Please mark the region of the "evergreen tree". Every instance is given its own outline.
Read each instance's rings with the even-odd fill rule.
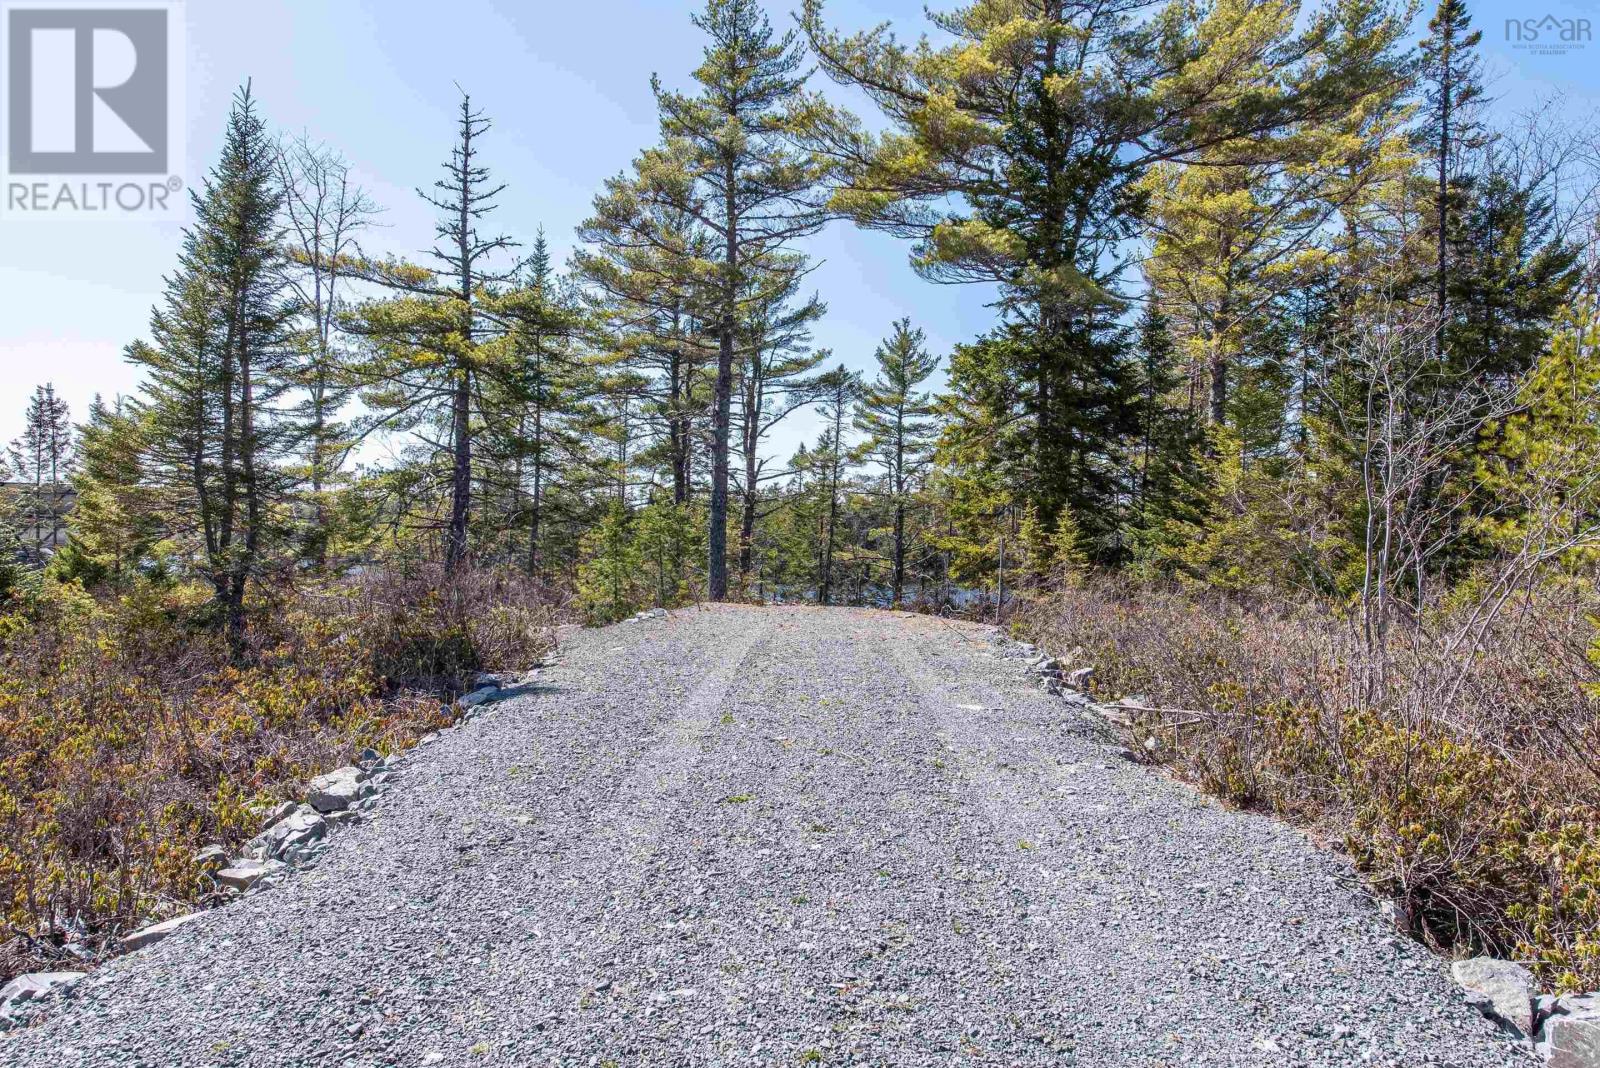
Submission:
[[[832,605],[835,579],[835,557],[840,507],[840,492],[850,464],[850,451],[845,442],[847,419],[861,389],[859,377],[841,365],[824,376],[818,387],[821,414],[825,425],[824,432],[810,455],[811,468],[816,474],[818,488],[825,502],[820,533],[819,565],[817,575],[818,602],[823,605]]]
[[[463,92],[457,118],[457,143],[444,167],[445,177],[434,183],[434,193],[417,192],[440,213],[435,228],[438,241],[430,254],[445,267],[443,273],[456,283],[454,308],[460,351],[451,374],[450,417],[451,467],[451,495],[445,557],[447,568],[455,568],[467,554],[473,478],[472,465],[476,360],[479,320],[477,303],[481,287],[505,280],[507,275],[489,270],[488,258],[515,246],[508,237],[480,233],[479,222],[496,208],[495,200],[505,186],[493,184],[488,169],[477,161],[477,141],[490,129],[490,121],[471,107],[470,97]]]
[[[741,335],[741,359],[735,386],[738,403],[735,419],[743,464],[738,544],[738,571],[741,581],[747,580],[753,564],[753,539],[764,483],[770,481],[762,449],[770,432],[789,416],[812,401],[820,381],[810,373],[830,356],[829,351],[810,348],[810,326],[824,315],[827,309],[816,296],[797,301],[797,292],[804,261],[796,257],[781,257],[776,269],[751,268],[750,284],[759,291],[747,301],[747,317]]]
[[[1426,86],[1421,122],[1416,135],[1419,148],[1433,164],[1431,220],[1434,251],[1432,267],[1436,357],[1443,360],[1449,308],[1452,235],[1460,232],[1466,188],[1470,183],[1462,168],[1472,150],[1485,144],[1478,116],[1482,101],[1481,60],[1476,51],[1483,34],[1473,30],[1464,0],[1440,0],[1429,24],[1429,36],[1420,43],[1422,77]]]
[[[75,465],[76,451],[69,406],[56,393],[50,382],[36,388],[25,410],[23,434],[10,445],[11,466],[17,481],[18,499],[14,504],[17,515],[23,519],[29,560],[41,563],[58,545],[63,529],[67,480]]]
[[[364,190],[353,184],[348,163],[334,151],[303,136],[279,146],[278,168],[284,193],[284,213],[294,270],[288,275],[303,316],[304,340],[295,382],[303,397],[300,404],[304,438],[301,447],[310,494],[311,515],[306,533],[306,555],[319,566],[326,564],[329,539],[327,492],[341,481],[341,471],[353,444],[348,427],[340,420],[340,411],[351,401],[353,392],[341,369],[346,357],[339,350],[338,319],[349,303],[345,294],[357,264],[359,235],[371,224],[377,209]]]
[[[712,280],[718,351],[712,397],[711,484],[708,514],[708,597],[717,601],[727,597],[727,540],[732,397],[741,336],[753,290],[748,278],[753,264],[772,262],[791,242],[822,227],[818,187],[827,170],[819,156],[794,149],[792,136],[806,119],[804,60],[794,31],[776,37],[757,0],[709,0],[694,24],[711,39],[693,76],[701,88],[693,95],[672,92],[654,83],[665,147],[648,154],[643,170],[651,178],[647,194],[662,204],[688,209],[712,236],[709,259],[697,269]]]
[[[1131,424],[1119,278],[1127,241],[1137,233],[1148,202],[1142,179],[1154,165],[1225,156],[1256,160],[1272,146],[1275,131],[1332,120],[1368,91],[1373,72],[1363,68],[1340,72],[1323,64],[1338,28],[1321,17],[1293,34],[1294,5],[1286,3],[1151,4],[1148,0],[1070,0],[1020,9],[1002,0],[983,0],[931,18],[950,44],[902,46],[883,28],[847,38],[824,27],[820,0],[807,0],[802,22],[825,71],[868,94],[888,121],[888,132],[876,135],[843,117],[827,127],[825,143],[848,163],[848,182],[832,203],[859,223],[915,239],[915,267],[937,281],[995,283],[1006,320],[991,366],[1022,384],[1021,404],[1028,440],[1014,434],[1016,469],[1048,530],[1061,508],[1071,506],[1092,541],[1107,537],[1125,492],[1117,455]]]
[[[126,357],[145,371],[145,382],[133,407],[146,431],[145,473],[160,489],[168,535],[199,542],[199,568],[213,588],[223,630],[236,650],[242,650],[247,587],[266,570],[284,539],[281,505],[292,487],[280,463],[297,437],[277,402],[294,384],[294,302],[288,288],[280,218],[283,196],[273,146],[247,84],[235,95],[220,160],[192,196],[196,221],[185,233],[179,268],[168,280],[165,301],[152,315],[152,343],[130,345]]]
[[[636,175],[609,179],[604,192],[595,198],[593,215],[579,227],[579,237],[591,244],[574,255],[574,267],[589,285],[588,297],[596,318],[606,325],[616,349],[614,360],[649,378],[646,417],[656,424],[657,444],[653,447],[668,472],[674,503],[686,506],[694,493],[698,445],[711,437],[706,419],[717,341],[706,333],[715,315],[712,290],[699,271],[710,255],[710,233],[696,221],[695,212],[675,202],[672,188],[652,180],[648,157],[635,162]]]
[[[918,390],[937,370],[939,359],[925,349],[925,337],[921,329],[911,329],[910,319],[901,319],[873,354],[878,366],[877,378],[864,387],[855,415],[855,427],[868,435],[860,450],[883,468],[884,493],[892,507],[891,556],[891,605],[899,608],[904,590],[907,542],[906,518],[912,497],[921,482],[932,457],[932,447],[936,431],[935,406],[930,393]]]
[[[545,239],[541,230],[515,288],[485,300],[486,313],[506,327],[499,339],[485,346],[485,365],[500,369],[479,387],[484,424],[478,481],[484,492],[484,540],[504,540],[506,556],[520,560],[528,575],[539,575],[546,569],[545,547],[553,499],[567,521],[583,518],[572,514],[569,491],[578,489],[593,463],[585,430],[593,418],[594,375],[573,346],[582,328],[580,313],[554,273]]]
[[[1132,452],[1133,500],[1127,520],[1125,552],[1135,558],[1147,554],[1151,542],[1174,522],[1197,521],[1202,504],[1198,457],[1203,441],[1195,408],[1186,401],[1166,317],[1155,303],[1149,303],[1138,326],[1139,372],[1139,433]]]
[[[124,585],[145,563],[160,532],[145,475],[145,427],[120,396],[109,406],[97,395],[91,404],[87,421],[79,430],[79,464],[71,479],[76,496],[68,522],[68,540],[52,563],[52,571],[64,579],[76,579],[90,587],[108,584],[114,588]]]
[[[365,340],[365,352],[351,360],[347,368],[372,416],[365,431],[420,431],[429,480],[445,488],[444,559],[448,571],[457,568],[468,554],[474,480],[473,451],[484,422],[481,404],[485,379],[506,374],[506,346],[485,345],[503,334],[503,325],[489,320],[484,304],[488,289],[508,281],[508,270],[497,266],[497,257],[516,246],[508,236],[483,233],[483,220],[495,210],[503,185],[495,184],[479,157],[479,142],[491,125],[463,92],[458,110],[455,145],[432,192],[417,191],[437,212],[436,243],[428,254],[440,265],[436,270],[394,261],[363,264],[363,273],[390,289],[392,296],[362,303],[348,319],[351,330]]]
[[[1518,184],[1512,175],[1491,164],[1468,192],[1462,225],[1451,240],[1450,316],[1445,332],[1450,372],[1491,382],[1499,392],[1509,389],[1534,366],[1543,352],[1555,320],[1570,302],[1580,278],[1578,246],[1562,242],[1554,232],[1552,198]]]

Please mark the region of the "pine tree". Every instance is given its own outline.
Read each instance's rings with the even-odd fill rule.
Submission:
[[[436,243],[429,252],[438,270],[394,261],[363,264],[363,274],[390,289],[392,296],[364,302],[349,317],[350,330],[365,341],[365,352],[351,360],[346,369],[360,387],[360,397],[373,414],[365,431],[429,430],[420,438],[429,479],[444,488],[444,563],[453,572],[469,555],[474,483],[473,451],[484,424],[481,402],[485,379],[506,374],[507,347],[487,344],[503,335],[504,326],[489,319],[484,304],[487,289],[509,281],[509,269],[499,266],[496,259],[516,246],[509,237],[484,233],[481,228],[503,189],[479,160],[479,142],[491,124],[463,92],[458,110],[455,145],[432,192],[417,190],[420,197],[437,210]]]
[[[311,515],[305,537],[307,557],[318,566],[326,565],[329,540],[327,492],[341,481],[340,472],[353,445],[349,430],[340,419],[340,412],[352,398],[353,390],[341,372],[338,319],[348,306],[346,291],[357,266],[359,236],[372,222],[378,209],[363,190],[352,182],[348,163],[334,151],[303,136],[278,147],[278,165],[291,255],[296,269],[289,275],[303,318],[304,339],[295,381],[302,394],[301,413],[305,436],[301,446],[310,495]]]
[[[738,573],[742,582],[747,580],[753,564],[754,533],[765,483],[770,480],[762,450],[769,434],[785,419],[812,401],[820,382],[812,373],[831,353],[810,348],[810,326],[824,315],[827,309],[815,295],[802,301],[796,296],[805,265],[800,257],[780,257],[775,269],[750,268],[750,285],[758,292],[746,301],[747,316],[741,335],[741,358],[734,388],[738,402],[735,417],[743,466],[738,543]]]
[[[440,213],[436,226],[438,242],[431,253],[457,285],[455,308],[462,355],[452,373],[450,408],[451,456],[451,495],[445,559],[447,568],[456,568],[467,555],[473,478],[472,465],[475,347],[479,325],[476,303],[480,289],[486,284],[506,280],[506,275],[489,271],[486,259],[515,245],[507,236],[481,234],[479,222],[496,208],[495,200],[505,185],[493,185],[488,169],[478,162],[477,140],[490,129],[490,121],[471,107],[470,97],[463,91],[457,118],[457,143],[444,167],[445,177],[434,183],[435,193],[417,192]]]
[[[898,608],[903,597],[907,545],[906,518],[912,497],[921,482],[932,457],[932,447],[936,431],[935,406],[930,393],[918,390],[937,370],[939,358],[926,350],[923,331],[911,327],[909,319],[901,319],[873,354],[878,366],[877,378],[864,387],[855,418],[855,427],[868,436],[860,451],[883,467],[884,492],[892,507],[891,578],[891,605]]]
[[[1138,231],[1149,199],[1142,180],[1152,166],[1230,155],[1258,161],[1278,131],[1333,120],[1368,90],[1368,73],[1336,71],[1323,63],[1336,27],[1324,18],[1291,35],[1294,4],[1233,1],[1202,5],[1125,0],[1069,0],[1025,7],[985,0],[931,18],[950,44],[901,45],[883,28],[847,38],[824,27],[821,0],[808,0],[801,20],[824,71],[867,94],[888,120],[889,131],[875,135],[845,117],[827,125],[823,142],[848,163],[848,183],[832,204],[861,224],[915,239],[914,265],[933,280],[997,284],[1006,321],[992,342],[1004,342],[1004,371],[1024,388],[1019,402],[1029,441],[1013,434],[1017,476],[1048,529],[1062,507],[1072,507],[1091,542],[1108,538],[1127,490],[1119,469],[1121,440],[1131,429],[1120,274],[1126,242]]]
[[[604,192],[595,198],[593,215],[579,227],[579,236],[591,245],[574,253],[574,267],[587,283],[590,306],[616,343],[615,361],[649,378],[646,416],[658,425],[656,451],[667,470],[675,504],[688,505],[695,489],[697,446],[711,436],[705,417],[716,358],[716,339],[706,336],[707,324],[714,318],[713,293],[699,269],[708,261],[711,237],[690,208],[677,204],[672,188],[655,183],[646,158],[636,161],[636,175],[609,178]]]
[[[1595,479],[1595,457],[1600,451],[1600,317],[1591,303],[1565,310],[1547,349],[1519,387],[1517,410],[1491,429],[1490,444],[1478,459],[1477,478],[1495,504],[1475,521],[1476,531],[1501,550],[1522,557],[1525,565],[1542,558],[1557,560],[1576,573],[1589,574],[1600,557],[1600,492]]]
[[[485,312],[505,327],[500,337],[484,346],[484,365],[498,369],[479,386],[484,425],[476,478],[484,493],[484,538],[503,538],[505,555],[520,560],[528,575],[544,574],[552,499],[564,500],[571,483],[581,481],[593,463],[585,430],[593,415],[594,376],[573,346],[583,324],[575,301],[555,274],[543,232],[539,232],[516,287],[484,300]]]
[[[709,261],[700,269],[713,279],[718,350],[712,398],[711,487],[708,514],[708,596],[716,601],[727,597],[727,542],[732,396],[752,264],[771,261],[793,241],[818,230],[823,223],[818,186],[828,170],[818,155],[795,150],[792,135],[805,114],[803,57],[793,30],[776,37],[757,0],[710,0],[694,22],[711,40],[694,75],[701,89],[693,96],[655,87],[665,147],[648,154],[643,170],[650,178],[648,194],[663,204],[688,209],[712,236]]]

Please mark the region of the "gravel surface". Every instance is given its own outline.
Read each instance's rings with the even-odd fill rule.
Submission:
[[[1533,1063],[1462,1003],[1441,961],[1391,933],[1344,863],[1267,818],[1230,811],[1115,755],[1026,677],[1020,655],[984,628],[867,610],[712,607],[574,635],[531,692],[504,700],[410,756],[373,819],[338,834],[321,865],[191,923],[159,944],[106,965],[34,1025],[0,1038],[0,1065],[967,1065],[1405,1065],[1483,1066]]]

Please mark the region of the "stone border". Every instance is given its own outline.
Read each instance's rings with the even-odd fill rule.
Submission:
[[[312,778],[302,802],[286,801],[270,811],[264,828],[233,858],[222,844],[207,845],[195,854],[194,863],[209,874],[225,900],[145,926],[116,940],[114,949],[98,959],[84,959],[90,966],[155,944],[211,910],[278,885],[294,870],[314,868],[331,842],[332,832],[363,821],[377,807],[386,788],[402,776],[401,767],[417,749],[439,738],[439,731],[421,736],[412,748],[383,756],[368,748],[355,763]],[[90,971],[25,972],[0,988],[0,1033],[27,1024],[53,1001],[71,996],[73,987]],[[448,731],[479,717],[487,706],[536,681],[547,658],[519,677],[481,673],[472,678],[474,688],[440,709],[453,720],[441,730]]]
[[[1451,976],[1465,993],[1465,1001],[1503,1029],[1514,1040],[1531,1046],[1551,1068],[1600,1068],[1600,993],[1555,996],[1539,993],[1539,984],[1530,970],[1514,962],[1483,956],[1451,962]],[[1142,697],[1126,697],[1110,703],[1096,702],[1086,692],[1095,672],[1092,665],[1066,670],[1058,659],[1041,651],[1032,643],[1003,638],[1003,642],[1015,646],[1026,659],[1025,670],[1034,676],[1044,690],[1074,707],[1109,738],[1123,740],[1140,712],[1159,713],[1183,712],[1149,707]],[[1396,915],[1396,903],[1380,899],[1378,909],[1392,924]],[[1152,757],[1159,752],[1162,743],[1152,733],[1143,744]],[[1123,747],[1124,754],[1137,760],[1145,756]],[[1070,656],[1070,660],[1082,659],[1081,649]]]

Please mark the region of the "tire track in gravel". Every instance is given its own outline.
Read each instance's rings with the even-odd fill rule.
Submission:
[[[885,669],[875,631],[854,629],[839,638],[770,643],[742,685],[734,722],[719,727],[696,776],[675,842],[664,854],[691,858],[658,874],[654,914],[674,917],[666,936],[633,944],[628,970],[671,976],[651,991],[623,991],[615,1008],[657,1018],[621,1056],[658,1054],[674,1033],[698,1034],[713,1046],[720,1064],[796,1063],[807,1053],[884,1064],[920,1065],[956,1057],[967,1063],[1062,1063],[1071,1039],[1053,1045],[1033,1006],[1046,1001],[1014,943],[1014,912],[1008,893],[982,876],[986,826],[959,807],[937,772],[937,744],[913,710],[903,676]],[[873,679],[872,701],[862,702],[861,679]],[[732,797],[747,799],[732,807],[707,802]]]
[[[1507,1065],[1513,1056],[1447,985],[1439,962],[1387,936],[1370,903],[1355,901],[1344,868],[1277,824],[1224,810],[1095,744],[983,629],[865,610],[709,607],[578,635],[531,693],[503,702],[414,755],[375,821],[342,833],[320,868],[211,914],[151,949],[112,963],[46,1023],[0,1041],[0,1065],[406,1068],[883,1065],[1275,1068],[1279,1065]]]
[[[1423,949],[1383,931],[1349,873],[1279,823],[1233,811],[1114,754],[1062,703],[1048,700],[1027,681],[995,680],[962,655],[929,660],[927,645],[909,641],[894,645],[901,666],[920,694],[939,735],[957,755],[962,779],[1002,845],[1019,844],[1008,867],[1028,895],[1030,920],[1056,945],[1064,989],[1094,992],[1077,1011],[1101,1014],[1101,1024],[1078,1036],[1084,1064],[1216,1065],[1396,1065],[1521,1062],[1516,1050],[1487,1048],[1458,1062],[1437,1059],[1429,1026],[1466,1036],[1483,1030],[1464,1012],[1438,961]],[[1369,969],[1399,976],[1425,1010],[1415,1016],[1397,1007],[1391,992],[1365,982]],[[1347,913],[1331,923],[1317,923],[1318,901],[1345,903]],[[1336,1019],[1327,1012],[1330,996],[1340,1000]]]

